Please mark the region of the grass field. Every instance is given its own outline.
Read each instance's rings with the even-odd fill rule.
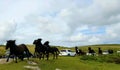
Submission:
[[[40,67],[41,70],[53,70],[57,69],[66,70],[114,70],[112,69],[116,70],[120,70],[120,65],[119,64],[109,63],[104,63],[93,61],[84,61],[79,59],[81,58],[77,57],[58,57],[60,58],[55,60],[51,59],[47,61],[48,60],[39,60],[35,58],[36,59],[29,59],[32,61],[37,62],[39,67]],[[20,61],[17,63],[11,62],[13,63],[5,64],[0,64],[0,70],[29,70],[24,68],[25,65],[29,65],[27,62],[27,60],[24,61]]]
[[[81,56],[69,57],[71,56],[68,56],[64,57],[58,57],[60,58],[53,60],[51,57],[50,60],[46,61],[48,60],[40,60],[36,58],[31,58],[30,61],[32,61],[36,62],[41,70],[53,70],[57,69],[66,70],[120,70],[120,64],[110,63],[104,62],[100,62],[93,60],[83,60],[79,59],[81,58]],[[25,69],[24,66],[29,65],[27,60],[21,61],[19,59],[18,63],[13,62],[6,64],[0,64],[0,70],[28,70],[30,69]],[[102,47],[100,48],[104,50],[110,49],[113,49],[115,51],[120,49],[120,45],[96,45],[92,46],[89,47],[92,47],[96,52],[98,49],[98,47]],[[34,51],[34,47],[32,45],[28,45],[29,50],[33,53]],[[1,54],[3,54],[5,51],[5,47],[1,46],[0,49]],[[78,47],[81,49],[85,51],[87,51],[87,47],[88,47],[90,46],[86,46],[82,47]],[[57,47],[60,49],[66,48],[64,47]],[[73,50],[74,50],[74,46],[73,48],[69,48]]]

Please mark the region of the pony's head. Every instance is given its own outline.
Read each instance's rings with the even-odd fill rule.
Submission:
[[[37,40],[35,40],[34,39],[33,44],[36,44],[37,42]]]
[[[42,39],[39,39],[37,40],[40,45],[42,40]]]
[[[43,40],[40,38],[36,40],[34,40],[33,44],[37,44]]]
[[[15,44],[15,40],[8,40],[6,44],[6,50],[11,47],[11,46]]]
[[[91,50],[91,47],[88,47],[88,50]]]
[[[45,45],[49,45],[49,41],[47,41],[43,44]]]
[[[40,39],[39,37],[38,41],[42,41],[41,37]]]

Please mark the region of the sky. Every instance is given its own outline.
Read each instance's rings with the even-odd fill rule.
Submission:
[[[16,40],[16,44],[20,44],[23,43],[28,44],[32,44],[35,39],[42,38],[42,43],[46,42],[44,41],[49,41],[50,43],[50,45],[63,46],[71,47],[76,46],[88,45],[99,44],[119,44],[120,42],[120,0],[0,0],[0,44],[5,44],[7,40]]]

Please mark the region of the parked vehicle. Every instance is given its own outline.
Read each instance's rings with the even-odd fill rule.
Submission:
[[[117,50],[119,51],[115,51],[118,53],[120,53],[120,50]]]
[[[101,53],[104,55],[105,55],[109,54],[108,50],[105,50]]]
[[[75,56],[77,54],[69,49],[62,49],[61,51],[60,49],[60,54],[58,55],[63,56]]]

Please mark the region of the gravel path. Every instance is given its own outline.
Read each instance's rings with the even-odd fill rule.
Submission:
[[[42,70],[38,67],[37,63],[36,63],[32,61],[28,61],[28,64],[30,64],[23,67],[30,70]],[[0,58],[0,64],[5,64],[9,63],[13,61],[13,59],[9,59],[9,62],[6,62],[6,58],[2,58],[1,60]],[[58,68],[57,68],[54,70],[62,70]]]
[[[0,64],[6,64],[12,62],[12,59],[9,59],[9,62],[6,62],[6,58],[2,58],[1,60],[0,58]]]
[[[28,64],[30,64],[23,67],[30,70],[42,70],[36,65],[38,64],[32,61],[28,61]]]

